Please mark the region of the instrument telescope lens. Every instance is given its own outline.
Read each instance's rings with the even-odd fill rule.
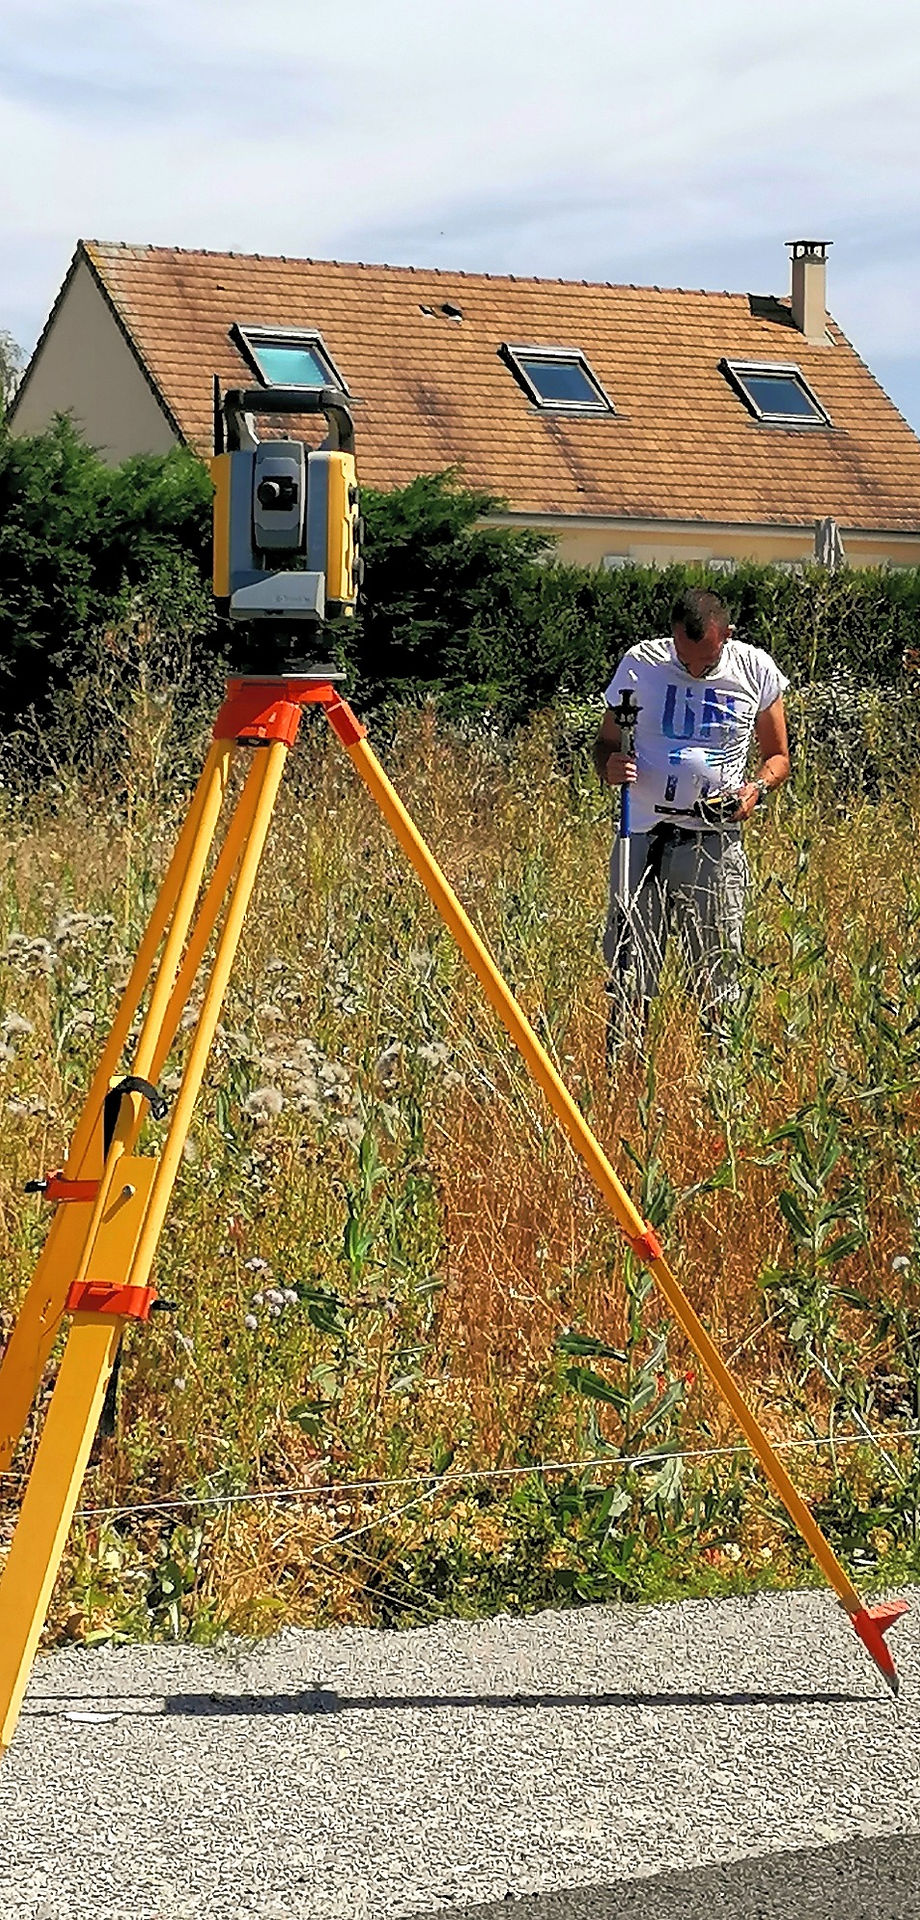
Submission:
[[[265,511],[290,511],[297,503],[297,486],[293,479],[285,477],[267,478],[260,482],[257,491],[258,501]]]

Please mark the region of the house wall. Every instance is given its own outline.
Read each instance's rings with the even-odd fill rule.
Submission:
[[[520,528],[528,526],[554,535],[559,560],[589,567],[614,566],[627,562],[661,566],[677,562],[699,562],[717,566],[720,561],[733,563],[748,560],[791,565],[814,559],[814,533],[812,527],[792,528],[613,522],[579,523],[571,519],[509,514],[490,516],[490,523]],[[844,528],[842,532],[847,562],[857,566],[920,565],[920,529],[916,535],[856,533]]]
[[[56,413],[70,412],[84,437],[113,466],[137,452],[164,453],[177,443],[177,437],[144,376],[86,262],[79,261],[25,385],[18,398],[10,423],[12,433],[20,436],[45,430]]]

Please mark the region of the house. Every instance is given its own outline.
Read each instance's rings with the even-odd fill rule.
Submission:
[[[16,396],[10,424],[19,435],[42,429],[57,411],[70,411],[90,441],[112,460],[185,443],[206,457],[212,450],[212,383],[340,384],[354,399],[360,478],[377,488],[400,486],[419,473],[457,467],[466,482],[507,502],[496,523],[545,529],[556,536],[562,557],[589,565],[697,559],[716,565],[747,557],[788,564],[814,556],[816,522],[835,522],[851,564],[920,564],[920,442],[826,310],[827,242],[792,242],[790,297],[637,287],[81,242]]]

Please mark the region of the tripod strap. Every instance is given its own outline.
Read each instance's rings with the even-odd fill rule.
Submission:
[[[117,1430],[118,1403],[124,1348],[123,1343],[118,1347],[110,1375],[99,1419],[98,1432],[101,1437],[115,1437]]]
[[[148,1102],[151,1113],[155,1119],[162,1119],[168,1109],[168,1103],[164,1095],[149,1081],[140,1076],[128,1075],[109,1091],[105,1098],[103,1106],[103,1157],[107,1157],[118,1118],[122,1097],[132,1092],[142,1095]]]

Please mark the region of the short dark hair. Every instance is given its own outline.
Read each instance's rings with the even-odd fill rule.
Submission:
[[[674,602],[671,612],[672,626],[682,626],[691,641],[700,641],[708,626],[713,622],[726,631],[731,623],[730,614],[723,601],[712,591],[699,588],[690,588],[683,591]]]

